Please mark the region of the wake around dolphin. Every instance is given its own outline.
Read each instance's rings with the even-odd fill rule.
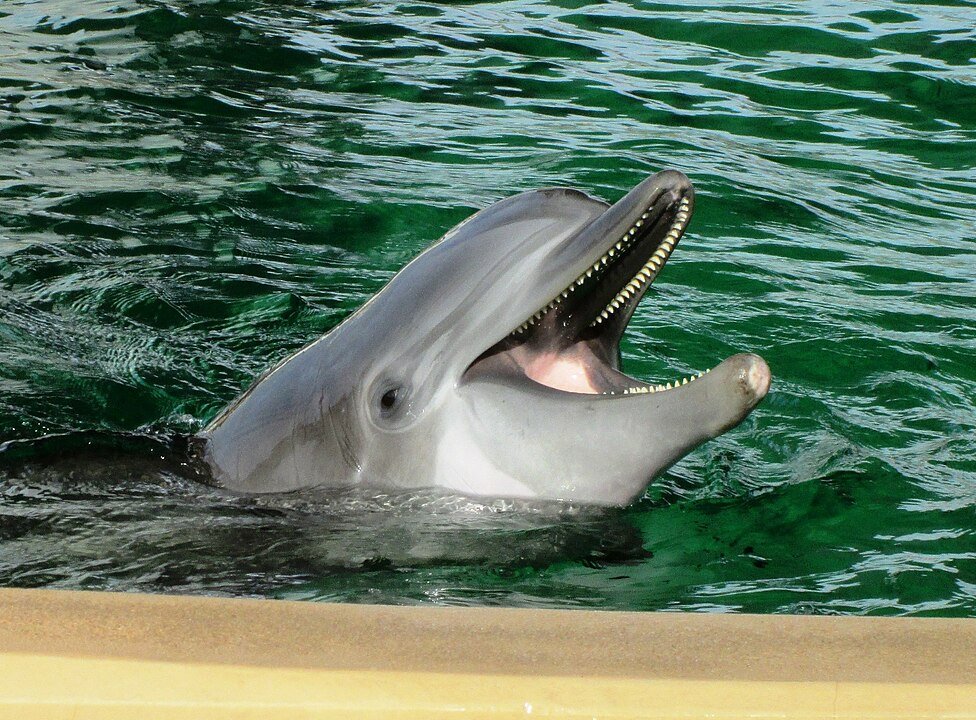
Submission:
[[[627,504],[644,490],[651,479],[695,447],[739,424],[767,393],[771,373],[762,358],[752,354],[737,354],[699,376],[664,383],[639,381],[620,372],[619,341],[636,307],[671,255],[694,210],[694,190],[685,175],[667,170],[644,180],[613,206],[573,189],[553,188],[526,192],[496,203],[465,220],[406,266],[373,298],[329,333],[277,364],[218,416],[197,436],[198,450],[216,484],[236,491],[266,493],[316,486],[335,488],[372,484],[392,488],[436,487],[466,495],[553,499],[608,505]]]

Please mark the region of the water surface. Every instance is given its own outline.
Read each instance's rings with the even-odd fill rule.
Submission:
[[[613,201],[647,174],[668,166],[687,172],[698,189],[697,211],[687,236],[635,316],[623,348],[627,371],[644,378],[685,376],[742,349],[760,352],[773,367],[774,391],[741,428],[701,448],[658,479],[632,508],[609,512],[423,495],[261,499],[228,497],[153,466],[103,457],[6,472],[0,483],[0,582],[7,585],[240,594],[343,601],[819,613],[976,615],[976,59],[976,7],[973,3],[821,2],[795,3],[513,2],[199,2],[7,0],[0,7],[0,439],[14,441],[67,432],[190,432],[200,427],[267,365],[326,331],[378,290],[404,263],[467,214],[509,194],[546,185],[571,185]]]

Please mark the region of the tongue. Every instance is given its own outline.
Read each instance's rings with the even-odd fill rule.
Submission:
[[[621,381],[630,379],[611,368],[602,360],[583,342],[578,342],[567,348],[560,350],[533,348],[529,343],[509,350],[510,359],[520,367],[527,377],[539,383],[562,391],[585,394],[599,394],[615,388]]]
[[[532,357],[524,364],[520,362],[527,376],[538,383],[563,391],[590,394],[597,394],[601,392],[590,379],[588,368],[576,357],[565,357],[555,354],[546,354]]]

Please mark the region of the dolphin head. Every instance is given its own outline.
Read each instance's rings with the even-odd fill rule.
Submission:
[[[656,475],[699,444],[738,424],[767,393],[771,377],[764,361],[756,355],[735,355],[703,374],[675,382],[651,383],[626,376],[619,368],[619,343],[630,317],[676,247],[694,211],[694,190],[683,173],[667,171],[649,177],[612,206],[571,189],[553,188],[515,195],[471,216],[399,272],[382,291],[330,333],[277,366],[204,430],[206,457],[217,480],[230,487],[262,491],[369,482],[397,486],[439,486],[466,494],[550,498],[602,504],[626,504]]]

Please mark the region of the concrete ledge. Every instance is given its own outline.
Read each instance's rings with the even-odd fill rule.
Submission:
[[[289,602],[44,591],[0,590],[0,716],[22,718],[227,718],[360,717],[393,718],[488,717],[735,718],[758,717],[807,718],[976,718],[976,620],[893,619],[710,615],[327,605]]]

